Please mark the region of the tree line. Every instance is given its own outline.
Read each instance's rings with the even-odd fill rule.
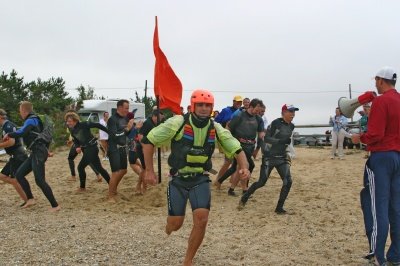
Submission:
[[[69,95],[65,87],[65,81],[60,77],[55,78],[53,77],[47,80],[38,79],[34,81],[25,81],[23,76],[18,76],[17,71],[13,70],[8,74],[3,71],[0,76],[0,108],[4,109],[8,115],[8,119],[20,127],[24,123],[19,115],[19,103],[22,101],[30,101],[33,105],[35,113],[42,115],[47,115],[53,120],[55,127],[54,146],[64,145],[68,135],[63,118],[64,115],[67,110],[79,110],[82,106],[83,100],[94,99],[105,99],[103,96],[99,97],[95,95],[93,87],[85,87],[81,85],[77,88],[78,95],[75,99]],[[155,100],[151,97],[140,97],[136,92],[136,102],[143,102],[146,106],[146,113],[154,106]]]

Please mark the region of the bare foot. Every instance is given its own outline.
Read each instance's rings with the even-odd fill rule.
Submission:
[[[87,192],[86,188],[81,188],[80,186],[77,190],[77,192],[81,193],[86,192]]]
[[[192,261],[186,261],[186,259],[183,263],[183,266],[192,266],[193,265]]]
[[[169,228],[168,223],[165,228],[165,232],[168,236],[172,233],[172,229]]]
[[[76,181],[76,176],[70,176],[68,180],[69,181]]]
[[[49,211],[54,213],[55,212],[62,210],[61,209],[60,205],[59,205],[56,207],[49,208]]]
[[[33,199],[28,199],[23,206],[20,207],[23,208],[27,208],[31,206],[35,205],[35,200]]]
[[[102,178],[101,175],[97,175],[97,182],[102,182]]]
[[[135,193],[140,194],[141,194],[141,183],[139,183],[136,185],[135,192]]]
[[[107,202],[112,203],[117,203],[117,199],[116,196],[110,196],[109,194],[107,201]]]
[[[216,189],[220,190],[221,188],[221,182],[220,184],[218,180],[217,180],[213,183],[216,188]]]
[[[141,189],[141,194],[144,194],[147,190],[147,185],[143,185]]]

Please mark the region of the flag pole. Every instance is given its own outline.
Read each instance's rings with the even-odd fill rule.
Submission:
[[[161,183],[161,148],[159,147],[157,148],[158,162],[157,160],[158,166],[158,173],[159,183]],[[160,120],[160,108],[159,96],[156,96],[157,114],[157,126],[159,125],[161,121]]]

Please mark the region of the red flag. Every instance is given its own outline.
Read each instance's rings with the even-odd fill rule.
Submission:
[[[165,55],[159,46],[158,31],[158,27],[157,16],[155,22],[156,20],[153,42],[154,55],[156,60],[155,64],[154,83],[154,89],[155,95],[159,97],[160,109],[168,108],[172,110],[175,114],[181,114],[180,106],[182,95],[182,85],[179,79],[175,74],[173,70],[169,64],[167,59]]]

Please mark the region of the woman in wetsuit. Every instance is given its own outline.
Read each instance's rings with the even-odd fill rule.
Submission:
[[[102,130],[108,132],[107,128],[100,124],[87,121],[81,122],[78,114],[74,112],[67,112],[64,118],[73,139],[74,144],[76,148],[77,153],[83,152],[82,158],[78,166],[78,170],[80,181],[80,186],[79,191],[85,191],[86,175],[85,168],[91,163],[97,171],[98,170],[102,177],[109,183],[110,177],[108,173],[102,166],[98,155],[99,151],[96,139],[91,132],[90,128],[97,128]]]

